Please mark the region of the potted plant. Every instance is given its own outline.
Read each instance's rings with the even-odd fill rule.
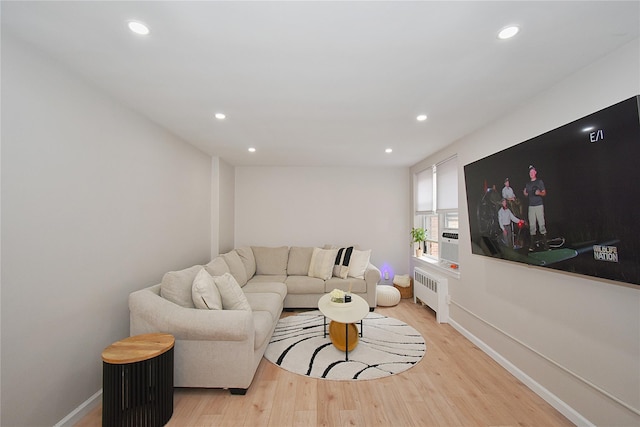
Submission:
[[[418,243],[418,247],[416,250],[416,256],[421,257],[423,253],[422,244],[426,239],[426,229],[418,227],[417,228],[413,227],[410,233],[412,239],[412,243]]]

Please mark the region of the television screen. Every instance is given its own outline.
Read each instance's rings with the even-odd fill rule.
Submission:
[[[476,254],[628,283],[640,286],[640,134],[639,95],[487,157],[464,166],[472,252]]]

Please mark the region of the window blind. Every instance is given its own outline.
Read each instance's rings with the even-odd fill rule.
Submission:
[[[416,174],[416,192],[415,196],[416,204],[415,208],[416,210],[416,214],[425,214],[433,211],[433,189],[434,185],[433,174],[433,169],[430,167]]]
[[[436,166],[436,192],[437,202],[436,206],[437,210],[452,209],[458,209],[458,178],[457,157],[452,157],[437,165]]]

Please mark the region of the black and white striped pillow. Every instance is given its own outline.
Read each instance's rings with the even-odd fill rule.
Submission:
[[[345,248],[339,248],[336,256],[335,263],[333,270],[333,276],[343,278],[343,279],[347,278],[348,273],[349,269],[349,265],[354,248],[353,246]]]

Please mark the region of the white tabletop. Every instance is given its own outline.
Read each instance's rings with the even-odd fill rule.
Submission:
[[[342,323],[356,323],[366,317],[369,311],[369,305],[363,298],[355,294],[351,294],[352,302],[339,306],[331,302],[330,298],[330,294],[325,294],[320,299],[318,303],[318,308],[324,316],[334,321]]]

